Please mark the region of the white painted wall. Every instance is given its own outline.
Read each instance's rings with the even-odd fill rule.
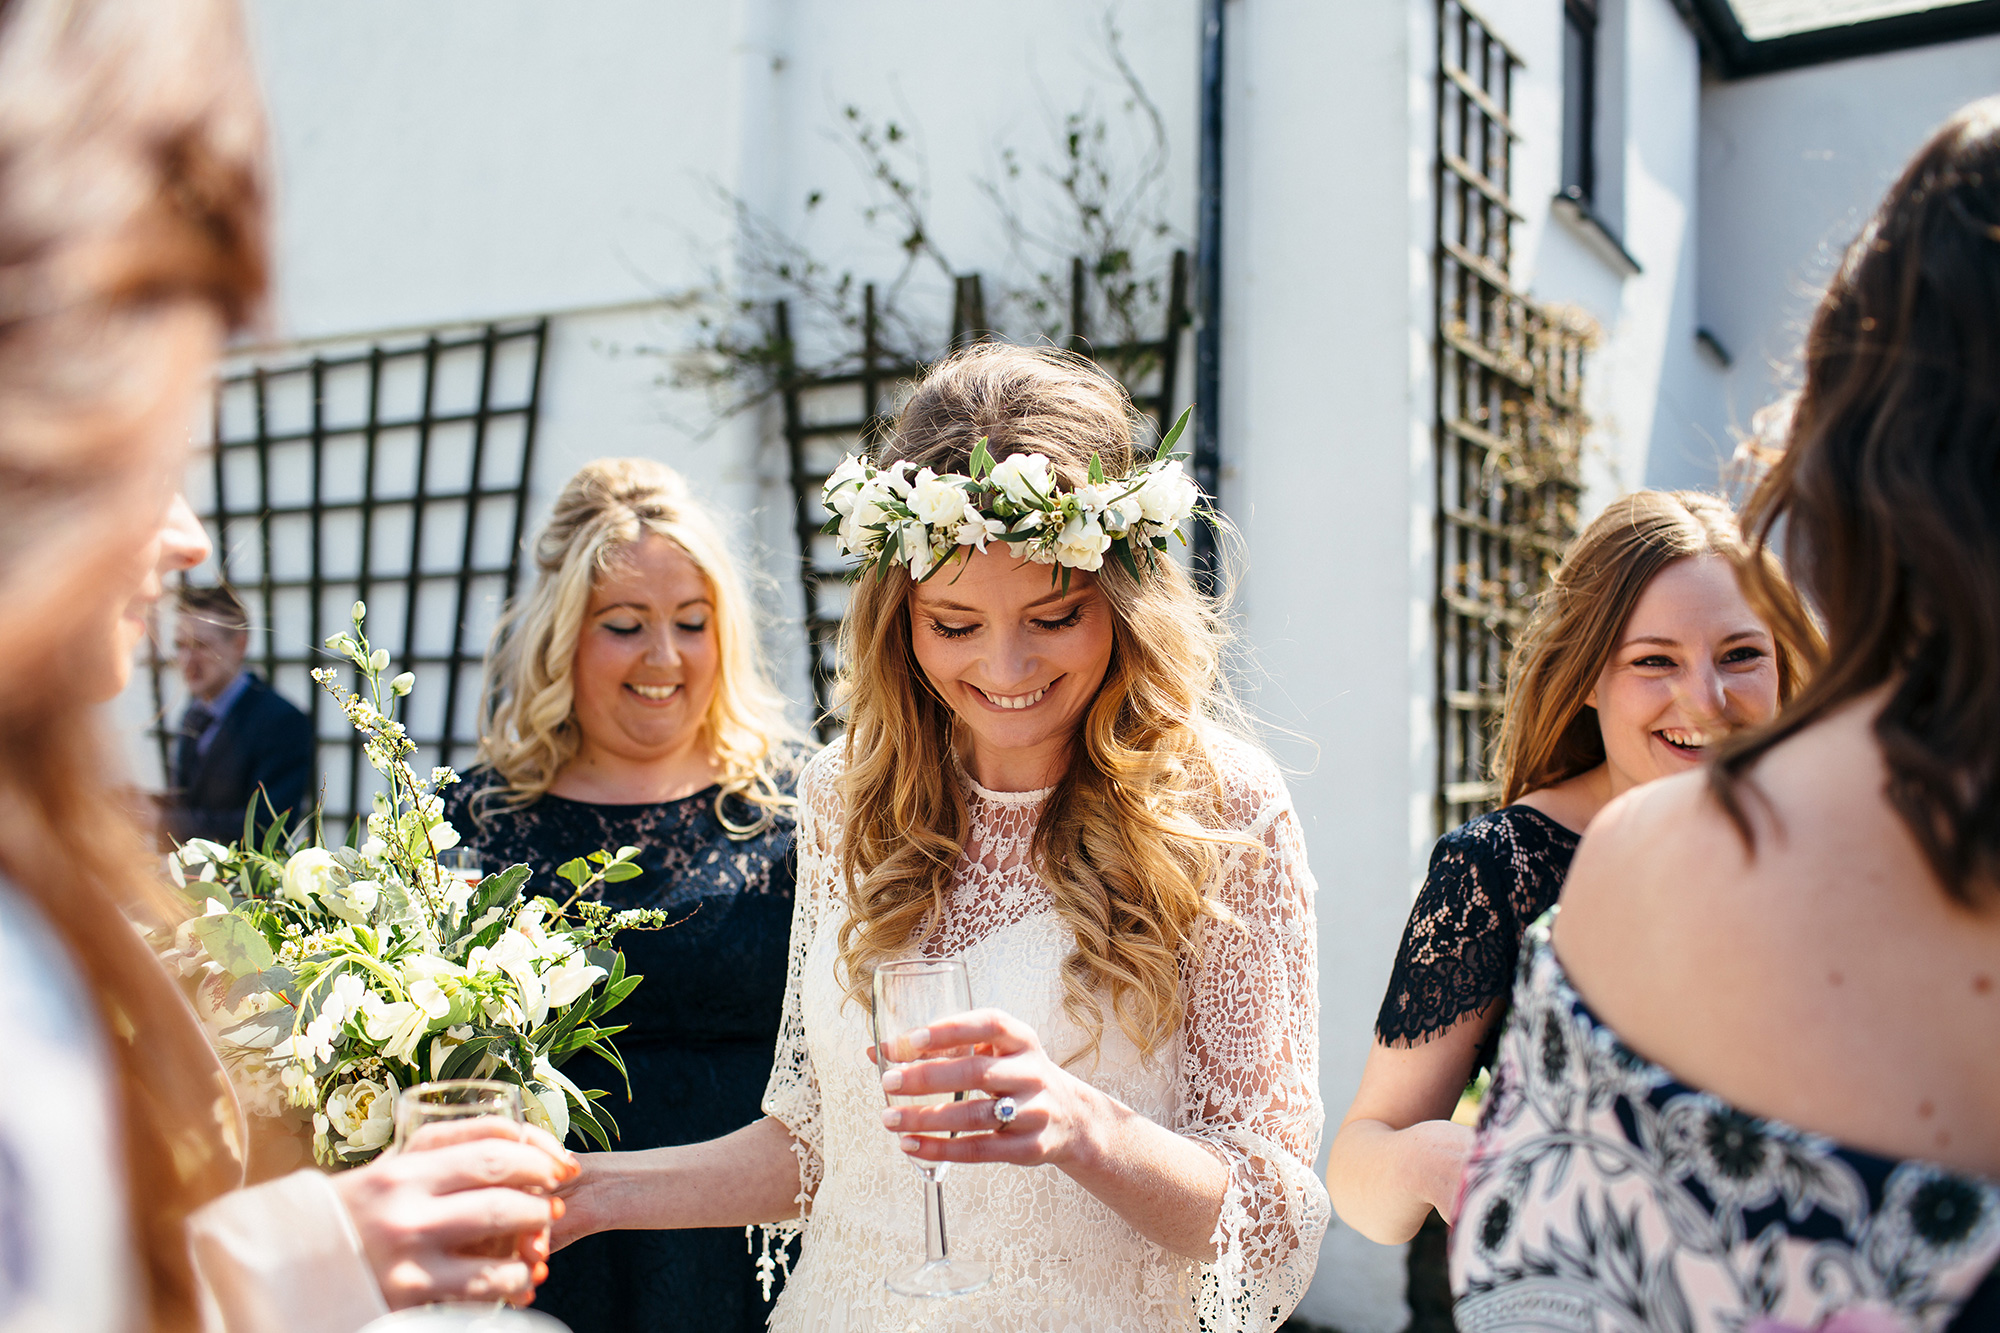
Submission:
[[[1701,430],[1731,443],[1757,409],[1797,384],[1799,350],[1807,322],[1840,256],[1911,155],[1943,120],[1965,103],[2000,92],[2000,37],[1988,37],[1710,85],[1702,91],[1700,322],[1716,332],[1735,362],[1717,381],[1700,414]]]
[[[1226,114],[1223,427],[1226,503],[1243,533],[1248,563],[1239,596],[1254,704],[1281,729],[1274,746],[1287,765],[1319,886],[1322,1087],[1330,1123],[1338,1123],[1357,1083],[1428,832],[1430,784],[1430,340],[1431,6],[1261,0],[1228,7],[1229,97]],[[1353,1333],[1392,1333],[1405,1324],[1403,1248],[1376,1246],[1336,1221],[1300,1316]]]

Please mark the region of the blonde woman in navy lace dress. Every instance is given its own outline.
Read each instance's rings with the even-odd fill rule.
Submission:
[[[1329,1153],[1328,1180],[1335,1209],[1348,1224],[1382,1244],[1410,1240],[1434,1208],[1449,1222],[1472,1135],[1448,1118],[1477,1068],[1490,1066],[1526,928],[1556,900],[1584,827],[1609,800],[1638,785],[1696,767],[1727,734],[1766,719],[1797,689],[1816,647],[1809,625],[1796,633],[1773,625],[1751,608],[1739,583],[1754,562],[1781,596],[1791,596],[1772,558],[1751,556],[1725,503],[1705,493],[1641,491],[1615,501],[1576,539],[1515,652],[1497,759],[1503,806],[1446,834],[1437,845],[1398,952],[1363,1081]]]
[[[536,546],[539,582],[501,624],[488,662],[481,763],[452,794],[450,818],[489,868],[526,862],[542,892],[558,889],[557,866],[588,849],[638,846],[639,877],[597,889],[615,907],[663,908],[679,920],[672,928],[621,935],[629,970],[646,978],[615,1015],[632,1097],[617,1069],[584,1051],[565,1070],[580,1086],[609,1090],[621,1148],[642,1149],[709,1139],[755,1116],[779,1028],[793,907],[794,782],[803,754],[759,659],[751,610],[721,531],[672,470],[646,459],[604,459],[588,464],[566,485]],[[537,1304],[579,1330],[762,1330],[769,1308],[741,1229],[598,1235],[554,1255]]]

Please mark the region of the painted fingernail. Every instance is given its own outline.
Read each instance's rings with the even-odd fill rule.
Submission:
[[[534,1282],[538,1285],[546,1280],[549,1272],[548,1267],[545,1263],[537,1263],[534,1270]]]
[[[893,1130],[899,1128],[902,1122],[902,1115],[900,1111],[893,1109],[886,1109],[882,1114],[882,1121],[885,1128]]]
[[[558,1197],[551,1200],[552,1206],[552,1218],[561,1219],[566,1213],[566,1201]]]
[[[902,1087],[903,1077],[900,1070],[890,1069],[883,1073],[881,1079],[883,1089],[887,1092],[896,1092]]]
[[[928,1028],[918,1028],[908,1033],[905,1039],[912,1050],[922,1050],[927,1048],[931,1041],[931,1034]]]
[[[900,1138],[900,1149],[907,1153],[916,1153],[922,1142],[917,1136],[905,1135]]]

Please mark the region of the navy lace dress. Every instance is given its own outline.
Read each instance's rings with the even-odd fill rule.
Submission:
[[[684,920],[665,931],[627,931],[618,940],[629,970],[645,979],[611,1018],[629,1027],[614,1040],[631,1074],[631,1102],[615,1070],[589,1052],[576,1055],[563,1069],[581,1087],[611,1090],[605,1103],[621,1130],[617,1148],[633,1150],[703,1141],[737,1130],[761,1117],[759,1103],[770,1072],[785,987],[795,878],[794,819],[787,814],[762,833],[731,840],[717,816],[715,787],[678,801],[636,805],[589,804],[549,795],[521,811],[474,818],[467,803],[495,779],[478,769],[448,793],[447,816],[490,870],[518,862],[532,867],[534,891],[557,892],[556,866],[593,850],[638,845],[642,876],[600,889],[603,900],[617,907],[659,907]],[[743,1229],[608,1232],[586,1238],[555,1254],[535,1307],[562,1319],[577,1333],[652,1333],[656,1330],[762,1330],[769,1311]],[[751,823],[755,809],[731,802],[731,823]]]
[[[1492,1067],[1526,929],[1556,902],[1581,836],[1531,806],[1511,805],[1473,819],[1443,835],[1434,848],[1426,880],[1415,900],[1376,1025],[1376,1036],[1385,1044],[1419,1045],[1445,1031],[1463,1017],[1500,1001],[1475,1068]]]

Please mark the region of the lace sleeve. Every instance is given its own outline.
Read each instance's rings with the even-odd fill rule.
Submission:
[[[1331,1212],[1326,1188],[1314,1168],[1324,1124],[1317,1074],[1317,963],[1312,881],[1298,822],[1282,779],[1264,755],[1225,753],[1220,757],[1239,774],[1228,778],[1231,822],[1253,845],[1229,850],[1218,895],[1238,923],[1206,922],[1187,971],[1181,1111],[1174,1129],[1214,1152],[1229,1169],[1229,1181],[1214,1238],[1218,1258],[1205,1271],[1201,1323],[1206,1330],[1270,1329],[1283,1321],[1307,1290]]]
[[[1441,1033],[1465,1016],[1506,998],[1511,991],[1524,931],[1556,899],[1578,839],[1575,834],[1519,806],[1479,817],[1443,835],[1434,849],[1426,879],[1413,905],[1375,1028],[1382,1043],[1419,1044]]]
[[[799,818],[795,841],[797,873],[786,986],[772,1068],[761,1105],[763,1112],[787,1126],[798,1159],[800,1219],[766,1229],[766,1267],[772,1240],[783,1242],[800,1233],[823,1172],[821,1094],[809,1052],[803,1018],[802,994],[805,968],[817,931],[838,899],[838,860],[836,831],[839,824],[838,780],[843,764],[838,743],[820,752],[805,768],[799,780]]]

